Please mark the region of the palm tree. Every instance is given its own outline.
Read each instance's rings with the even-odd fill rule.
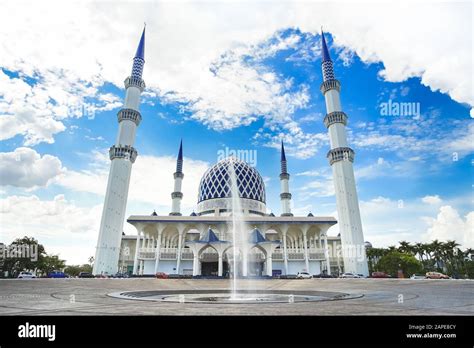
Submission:
[[[425,251],[425,245],[422,243],[416,243],[414,247],[415,254],[418,254],[420,260],[423,264],[423,258]]]
[[[413,254],[414,249],[412,245],[409,242],[405,241],[400,241],[399,243],[400,245],[398,249],[401,252],[406,253]]]
[[[442,258],[443,254],[444,243],[439,241],[436,239],[430,243],[430,250],[432,251],[435,262],[436,268],[440,268],[440,262]]]

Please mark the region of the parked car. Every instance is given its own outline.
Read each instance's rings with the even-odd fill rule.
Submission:
[[[362,274],[355,274],[359,277],[357,278],[365,278],[367,277]]]
[[[307,272],[298,272],[296,276],[299,279],[311,279],[312,277],[312,275]]]
[[[371,277],[374,278],[390,278],[390,277],[387,273],[383,272],[372,272]]]
[[[412,279],[426,279],[426,276],[424,275],[414,274],[409,278]]]
[[[156,278],[161,279],[167,279],[169,278],[168,274],[167,274],[164,272],[157,272],[156,274]]]
[[[55,270],[49,273],[48,274],[48,278],[66,278],[66,277],[65,273],[58,270]]]
[[[94,277],[91,273],[87,272],[80,272],[78,276],[78,278],[94,278]]]
[[[326,274],[328,273],[320,273],[322,274],[313,275],[313,278],[334,278],[337,276]]]
[[[119,272],[117,273],[111,277],[115,278],[129,278],[129,277],[128,273],[121,273]]]
[[[450,279],[450,277],[446,275],[439,272],[427,272],[426,274],[426,278],[429,279]]]
[[[339,277],[342,278],[358,278],[360,277],[356,274],[348,272],[344,273]]]
[[[36,278],[36,275],[32,274],[34,273],[28,272],[20,272],[20,273],[17,278],[22,279],[29,279]]]

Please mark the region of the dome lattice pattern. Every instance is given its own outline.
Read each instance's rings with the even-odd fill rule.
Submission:
[[[208,170],[202,177],[199,188],[198,203],[206,200],[220,198],[231,198],[230,165],[233,164],[237,180],[237,185],[239,192],[239,196],[243,198],[255,200],[265,203],[265,188],[263,180],[257,170],[246,163],[232,157],[220,161]]]

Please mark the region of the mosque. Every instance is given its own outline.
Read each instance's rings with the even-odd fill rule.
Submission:
[[[123,235],[123,228],[131,170],[137,155],[134,145],[136,129],[139,125],[142,117],[139,111],[140,95],[146,86],[142,78],[144,65],[145,33],[144,29],[134,58],[131,76],[125,80],[126,93],[124,107],[118,113],[119,130],[115,144],[109,150],[111,165],[102,215],[93,273],[97,274],[127,272],[136,275],[151,275],[161,272],[169,274],[200,276],[225,276],[229,274],[231,264],[235,257],[239,265],[235,271],[242,276],[277,276],[294,274],[301,272],[335,274],[346,272],[368,275],[358,201],[353,170],[354,151],[348,147],[346,133],[347,116],[342,112],[339,100],[340,82],[335,78],[332,63],[323,33],[322,38],[322,61],[323,81],[321,89],[326,101],[327,114],[324,121],[329,133],[331,148],[327,155],[333,173],[339,221],[332,217],[322,216],[294,216],[291,211],[290,176],[283,142],[281,146],[281,171],[279,177],[281,185],[281,215],[267,214],[265,184],[257,169],[235,157],[224,158],[205,172],[197,189],[197,209],[189,216],[183,216],[181,212],[183,169],[183,147],[181,142],[178,153],[170,215],[160,216],[156,214],[131,216],[126,220],[136,228],[136,235]],[[231,172],[235,175],[241,213],[245,223],[247,247],[239,250],[233,242],[233,205],[231,191]],[[328,236],[327,229],[339,222],[340,236]],[[347,251],[359,250],[359,254]]]

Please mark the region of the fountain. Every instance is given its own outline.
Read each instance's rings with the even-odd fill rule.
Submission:
[[[242,276],[247,276],[248,261],[247,257],[248,253],[248,238],[246,229],[244,216],[241,204],[241,200],[239,194],[238,184],[234,166],[234,159],[232,156],[229,165],[229,184],[231,191],[231,205],[232,203],[231,213],[232,223],[231,221],[232,235],[232,251],[233,249],[232,265],[231,300],[237,301],[242,297],[238,297],[239,283],[238,251],[240,251]]]

